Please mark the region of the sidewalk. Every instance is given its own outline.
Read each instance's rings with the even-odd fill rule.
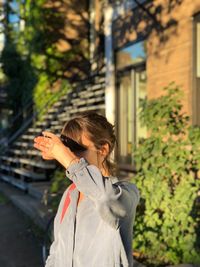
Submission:
[[[36,232],[30,219],[26,216],[8,200],[2,196],[0,192],[0,234],[1,238],[0,249],[0,267],[42,267],[42,240],[40,232]]]
[[[42,229],[44,230],[45,229],[48,222],[52,215],[52,213],[45,205],[41,203],[41,201],[31,196],[17,188],[1,180],[0,181],[0,192],[4,195],[17,207],[33,220],[34,223]]]

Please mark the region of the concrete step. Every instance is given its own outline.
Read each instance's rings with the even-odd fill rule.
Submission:
[[[12,162],[17,164],[20,163],[29,165],[41,168],[49,169],[53,169],[55,168],[55,164],[53,163],[48,163],[45,161],[38,161],[34,159],[18,158],[6,156],[2,156],[1,159],[6,160],[4,161]]]
[[[29,128],[27,132],[28,133],[33,133],[37,134],[41,132],[43,130],[40,128]]]
[[[29,142],[17,141],[18,142],[14,142],[14,145],[20,148],[20,149],[23,148],[28,148],[29,146],[29,148],[33,147],[33,142]]]
[[[45,180],[46,178],[46,174],[45,176],[44,172],[40,173],[36,173],[32,171],[28,170],[24,168],[22,168],[12,167],[1,164],[0,166],[0,170],[1,169],[10,173],[15,173],[23,176],[28,177],[34,180]]]
[[[11,153],[13,157],[13,155],[21,156],[24,155],[22,156],[27,155],[36,156],[40,156],[40,152],[38,150],[34,149],[33,150],[29,149],[26,149],[22,148],[24,149],[19,150],[21,149],[11,149],[10,148],[9,153]]]
[[[58,109],[54,107],[53,107],[48,110],[48,114],[51,114],[54,113],[52,114],[57,113]]]
[[[62,106],[63,104],[64,106],[64,100],[60,100],[56,102],[53,106],[53,108],[58,108]]]
[[[94,110],[93,111],[103,108],[105,108],[105,104],[100,104],[96,105],[89,106],[77,107],[70,110],[70,115],[73,115],[77,113],[78,112],[82,112],[90,110]]]
[[[24,134],[20,137],[24,140],[25,138],[25,140],[29,140],[34,141],[32,140],[36,137],[35,136],[34,134]]]
[[[87,106],[94,103],[105,102],[105,98],[103,94],[102,96],[89,98],[85,99],[75,99],[72,101],[74,109],[75,108],[77,108],[81,106],[85,106],[83,105]]]
[[[48,113],[43,116],[44,121],[45,120],[50,120],[54,119],[57,115],[56,116],[56,112],[52,113],[54,114],[50,114]],[[57,109],[57,111],[58,111],[58,110]]]
[[[59,121],[57,120],[53,121],[52,120],[51,125],[59,125]]]
[[[38,126],[35,128],[42,126],[40,127],[44,127],[48,125],[49,123],[49,122],[45,120],[46,121],[37,121],[35,125]]]
[[[4,174],[0,174],[0,178],[5,181],[8,182],[10,183],[8,184],[11,184],[24,191],[28,190],[27,189],[27,183],[26,183],[22,180],[21,179],[17,179],[9,175]]]
[[[79,94],[81,98],[86,98],[95,97],[100,95],[104,95],[105,93],[105,89],[103,88],[98,89],[100,90],[92,91],[84,91],[79,93],[81,94]]]
[[[63,127],[64,126],[58,125],[54,125],[53,127],[52,125],[52,130],[54,131],[58,131],[61,132],[61,131]]]

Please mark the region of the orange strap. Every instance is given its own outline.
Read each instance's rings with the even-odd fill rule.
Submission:
[[[70,203],[70,195],[69,197],[70,192],[74,190],[76,187],[76,186],[73,182],[69,187],[65,200],[64,205],[62,211],[62,213],[60,223],[61,223],[67,210]]]

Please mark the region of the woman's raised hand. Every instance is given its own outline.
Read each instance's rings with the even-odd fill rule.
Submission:
[[[41,133],[43,134],[43,136],[39,136],[34,139],[34,147],[39,150],[41,151],[42,157],[43,159],[48,160],[52,160],[54,159],[61,163],[67,169],[71,162],[75,160],[79,160],[79,159],[75,154],[71,152],[71,150],[62,143],[59,137],[58,137],[54,134],[50,132],[45,131]]]
[[[57,159],[58,153],[60,153],[64,146],[59,138],[54,134],[50,132],[45,131],[41,133],[44,136],[39,136],[35,138],[34,139],[34,147],[41,151],[42,157],[43,159],[50,160]]]

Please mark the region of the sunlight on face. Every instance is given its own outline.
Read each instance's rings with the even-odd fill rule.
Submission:
[[[80,157],[84,157],[88,162],[90,164],[92,164],[98,167],[99,167],[99,165],[102,161],[101,156],[100,158],[99,150],[97,150],[94,144],[86,135],[87,134],[82,134],[81,139],[82,143],[86,148],[87,146],[87,151],[81,152],[80,152],[78,156]]]

